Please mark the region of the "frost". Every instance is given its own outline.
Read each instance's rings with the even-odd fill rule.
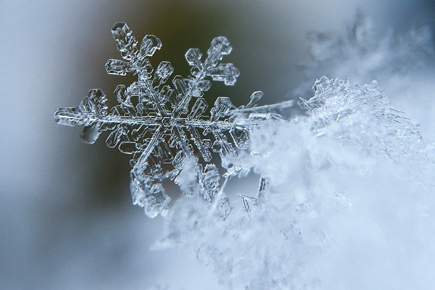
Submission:
[[[313,97],[299,103],[307,114],[288,121],[265,120],[250,131],[250,154],[243,154],[233,163],[234,167],[249,166],[262,177],[257,195],[239,193],[240,200],[225,221],[217,221],[195,200],[178,200],[166,219],[165,234],[154,246],[160,248],[180,245],[190,248],[202,262],[212,268],[227,289],[335,289],[341,285],[341,289],[408,289],[421,282],[420,278],[434,271],[433,262],[435,252],[432,246],[435,199],[433,195],[435,171],[434,144],[424,140],[418,130],[418,124],[390,105],[389,100],[376,83],[360,86],[351,86],[349,81],[322,77],[315,82]],[[398,273],[408,273],[404,279]],[[423,243],[425,251],[419,252]],[[382,271],[382,279],[376,274]]]
[[[57,122],[64,125],[85,125],[81,137],[85,142],[94,143],[102,132],[109,131],[106,144],[132,156],[131,187],[133,202],[143,207],[147,215],[153,217],[160,213],[165,213],[165,227],[162,237],[152,246],[156,249],[177,246],[188,248],[206,265],[212,268],[226,289],[430,289],[433,285],[434,260],[435,156],[434,144],[423,138],[417,122],[394,107],[377,82],[353,86],[347,79],[321,77],[315,81],[311,98],[301,98],[299,104],[304,113],[286,121],[276,111],[293,105],[291,101],[265,106],[255,106],[264,93],[254,92],[246,106],[235,107],[229,97],[217,97],[211,109],[203,96],[214,80],[233,86],[239,73],[233,64],[221,64],[222,57],[232,52],[227,38],[219,37],[214,39],[205,59],[199,49],[189,49],[185,56],[192,69],[189,77],[172,76],[174,70],[168,61],[161,62],[155,71],[148,58],[161,48],[161,41],[155,36],[146,36],[140,45],[124,22],[115,25],[112,31],[123,60],[109,60],[106,65],[108,73],[118,75],[137,74],[139,79],[128,87],[119,84],[114,93],[118,104],[109,110],[102,90],[91,90],[78,107],[59,109],[55,115]],[[419,53],[433,52],[424,29],[412,34],[409,48],[402,42],[396,45],[392,37],[382,42],[371,40],[367,23],[360,19],[358,24],[345,39],[318,36],[316,57],[318,62],[311,67],[351,68],[355,54],[362,59],[362,72],[381,72],[391,76],[393,71],[406,70],[408,64],[402,61],[402,56],[417,55],[409,58],[411,65],[420,63]],[[257,189],[248,189],[249,182],[226,195],[228,179],[235,176],[245,176],[251,171],[261,176]],[[185,198],[178,199],[170,210],[166,210],[170,200],[162,185],[163,179],[170,179],[178,185]],[[396,67],[384,66],[384,51],[391,61]],[[223,171],[212,159],[219,154]],[[345,50],[335,58],[336,48]]]
[[[232,163],[239,154],[239,150],[249,148],[249,132],[260,121],[278,117],[270,112],[293,106],[293,101],[267,106],[256,106],[256,102],[263,96],[262,92],[254,92],[246,106],[235,107],[229,97],[218,97],[209,112],[207,102],[203,96],[211,87],[211,80],[223,82],[227,86],[234,85],[239,75],[237,68],[231,63],[221,63],[222,58],[230,53],[232,48],[227,38],[219,37],[213,39],[205,60],[199,49],[191,48],[184,55],[191,68],[191,75],[186,78],[177,75],[168,83],[174,69],[169,61],[163,61],[154,69],[148,58],[163,46],[160,39],[153,35],[146,35],[140,44],[132,34],[132,31],[126,23],[116,23],[111,30],[122,59],[109,59],[105,66],[108,74],[125,76],[128,72],[138,76],[138,80],[127,87],[118,84],[114,92],[118,104],[109,110],[106,104],[106,97],[101,89],[92,89],[78,107],[60,108],[55,113],[55,119],[59,124],[72,126],[85,125],[80,137],[87,143],[93,144],[104,130],[110,132],[106,140],[107,146],[111,148],[117,147],[120,152],[132,155],[131,166],[131,192],[133,203],[144,208],[146,214],[152,218],[165,211],[170,200],[162,185],[163,179],[171,179],[178,185],[185,196],[199,195],[210,204],[212,210],[225,219],[231,209],[229,201],[224,192],[226,181],[234,175],[243,176],[249,172],[249,168],[233,168]],[[223,176],[224,180],[221,185],[218,168],[212,161],[213,153],[218,153],[222,160],[222,165],[227,171]],[[200,159],[195,155],[196,151],[200,153]],[[165,164],[172,165],[170,171]]]

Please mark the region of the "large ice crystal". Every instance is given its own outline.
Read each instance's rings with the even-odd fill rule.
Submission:
[[[223,190],[227,180],[234,175],[243,176],[249,171],[234,167],[231,160],[237,158],[240,149],[247,149],[249,142],[249,131],[260,121],[276,117],[271,111],[293,106],[293,102],[289,101],[269,106],[256,106],[256,102],[262,97],[263,93],[259,91],[252,93],[248,105],[236,108],[228,97],[218,97],[210,111],[203,94],[211,88],[211,80],[220,81],[229,86],[234,85],[239,75],[238,69],[231,63],[221,63],[222,58],[230,53],[232,48],[227,38],[221,37],[214,38],[204,60],[200,49],[190,48],[184,56],[191,67],[191,75],[186,78],[177,75],[172,78],[172,84],[167,82],[175,70],[169,61],[162,61],[155,70],[148,59],[163,45],[155,35],[146,35],[140,44],[132,34],[132,31],[126,23],[116,23],[111,30],[122,59],[109,59],[105,66],[108,74],[123,76],[130,72],[138,76],[138,80],[127,87],[118,84],[114,92],[118,104],[108,110],[104,93],[99,89],[92,89],[78,107],[59,108],[55,113],[55,119],[59,124],[72,126],[85,125],[80,137],[87,143],[93,144],[102,132],[109,131],[106,143],[109,148],[117,148],[123,153],[132,155],[131,166],[131,193],[134,204],[141,206],[149,217],[154,217],[166,209],[170,199],[162,185],[162,180],[169,178],[175,182],[186,196],[198,195],[208,202],[217,215],[226,218],[230,210],[228,199]],[[218,167],[212,162],[212,152],[220,155],[223,167],[228,170],[223,176],[225,180],[221,185]],[[171,169],[167,170],[165,164],[171,165]],[[201,156],[201,160],[195,155],[196,151]]]

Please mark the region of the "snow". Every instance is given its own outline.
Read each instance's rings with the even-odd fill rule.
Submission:
[[[212,269],[225,289],[432,289],[435,268],[434,193],[435,162],[434,145],[421,134],[418,121],[393,106],[391,100],[403,98],[398,91],[390,90],[394,80],[413,79],[405,73],[409,65],[426,68],[425,60],[434,56],[429,30],[425,28],[411,33],[397,42],[390,35],[379,42],[370,38],[370,24],[360,17],[346,39],[315,36],[312,54],[318,65],[306,70],[306,75],[329,68],[338,74],[347,73],[358,81],[381,73],[380,82],[354,84],[352,79],[320,77],[314,84],[312,98],[302,97],[300,101],[302,112],[285,119],[271,110],[292,106],[294,102],[260,107],[253,105],[263,94],[255,91],[248,106],[235,107],[228,97],[218,97],[207,121],[204,115],[207,105],[201,94],[210,86],[204,79],[206,75],[232,86],[239,73],[232,64],[216,65],[232,49],[225,37],[216,38],[203,65],[199,49],[189,49],[186,58],[193,69],[191,78],[174,77],[173,84],[178,94],[176,98],[165,98],[167,90],[153,91],[165,82],[173,70],[168,62],[162,62],[153,79],[150,64],[138,55],[151,56],[162,45],[155,36],[146,36],[140,51],[133,48],[137,43],[126,24],[118,24],[113,28],[125,31],[115,37],[125,60],[108,60],[108,73],[121,75],[138,70],[139,80],[127,89],[127,94],[138,88],[143,89],[148,100],[132,105],[129,96],[118,90],[117,97],[124,119],[112,112],[112,119],[108,120],[102,92],[93,90],[78,108],[61,108],[56,116],[60,123],[69,125],[84,124],[91,134],[85,139],[94,143],[102,126],[117,120],[118,128],[109,135],[110,148],[126,142],[134,143],[137,150],[133,152],[132,191],[134,203],[141,205],[150,217],[165,213],[165,229],[161,238],[154,243],[153,249],[180,247],[195,253],[197,259]],[[168,211],[169,200],[159,182],[164,178],[173,179],[184,194]],[[236,177],[246,177],[249,171],[260,176],[260,189],[225,187]],[[134,125],[156,127],[151,136],[138,141],[133,138]],[[208,153],[210,148],[221,157],[221,165],[226,171],[221,175]],[[165,154],[175,170],[164,174],[161,166]],[[205,136],[212,131],[213,141],[198,137],[197,126]],[[154,151],[155,146],[162,148],[175,148],[177,153]],[[164,106],[172,100],[174,104],[169,112]],[[194,154],[194,150],[203,157],[204,166]],[[383,77],[387,85],[386,94],[382,88]],[[171,133],[163,132],[162,127],[171,128]],[[359,64],[357,70],[351,69],[355,63]],[[148,102],[155,105],[147,109]],[[304,92],[302,85],[297,92]],[[390,97],[389,92],[399,93]]]

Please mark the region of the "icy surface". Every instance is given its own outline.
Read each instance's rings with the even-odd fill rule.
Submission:
[[[94,144],[102,132],[109,131],[106,143],[109,148],[117,147],[122,153],[132,155],[131,183],[130,187],[133,203],[144,208],[146,214],[152,218],[165,211],[170,200],[162,184],[162,180],[169,178],[177,184],[185,196],[199,195],[210,204],[210,208],[225,220],[231,208],[224,190],[227,179],[235,175],[244,176],[249,170],[242,171],[238,168],[233,168],[232,163],[237,158],[240,149],[247,149],[249,145],[249,131],[260,121],[277,117],[269,112],[293,106],[293,100],[269,106],[257,107],[255,103],[262,97],[263,93],[259,91],[253,93],[247,105],[236,108],[228,97],[218,97],[210,111],[203,94],[211,88],[211,80],[220,81],[229,86],[234,85],[240,73],[232,63],[221,63],[222,58],[230,53],[232,48],[227,38],[219,37],[213,39],[205,60],[199,49],[190,48],[184,56],[191,67],[191,75],[186,78],[177,75],[168,83],[174,69],[169,61],[162,61],[154,70],[148,58],[163,46],[160,39],[153,35],[146,35],[140,44],[132,34],[132,31],[126,23],[116,23],[112,29],[112,34],[117,43],[117,48],[123,59],[109,59],[105,66],[108,74],[123,76],[130,72],[138,76],[138,80],[127,87],[118,84],[114,92],[118,104],[109,110],[106,104],[107,99],[101,89],[92,89],[78,107],[60,108],[55,113],[55,119],[59,124],[72,126],[79,125],[85,126],[80,136],[84,142]],[[216,166],[212,161],[212,153],[218,153],[222,160],[222,167],[228,170],[223,176],[224,181],[220,183],[220,175]],[[169,171],[164,164],[172,165]]]

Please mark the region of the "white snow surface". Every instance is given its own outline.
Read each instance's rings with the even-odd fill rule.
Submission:
[[[257,205],[250,204],[250,212],[246,211],[241,201],[233,203],[233,210],[226,220],[217,220],[199,198],[182,198],[177,201],[167,217],[164,237],[155,244],[155,248],[178,246],[192,250],[199,260],[213,269],[222,285],[230,289],[432,289],[434,284],[435,261],[434,196],[435,159],[433,144],[424,140],[418,130],[418,123],[391,107],[389,100],[375,82],[362,86],[353,86],[347,81],[322,77],[315,82],[313,98],[301,102],[308,114],[285,121],[269,121],[252,131],[250,149],[233,161],[237,167],[250,167],[256,173],[268,179],[266,193]],[[257,192],[242,192],[243,194],[255,196]]]

